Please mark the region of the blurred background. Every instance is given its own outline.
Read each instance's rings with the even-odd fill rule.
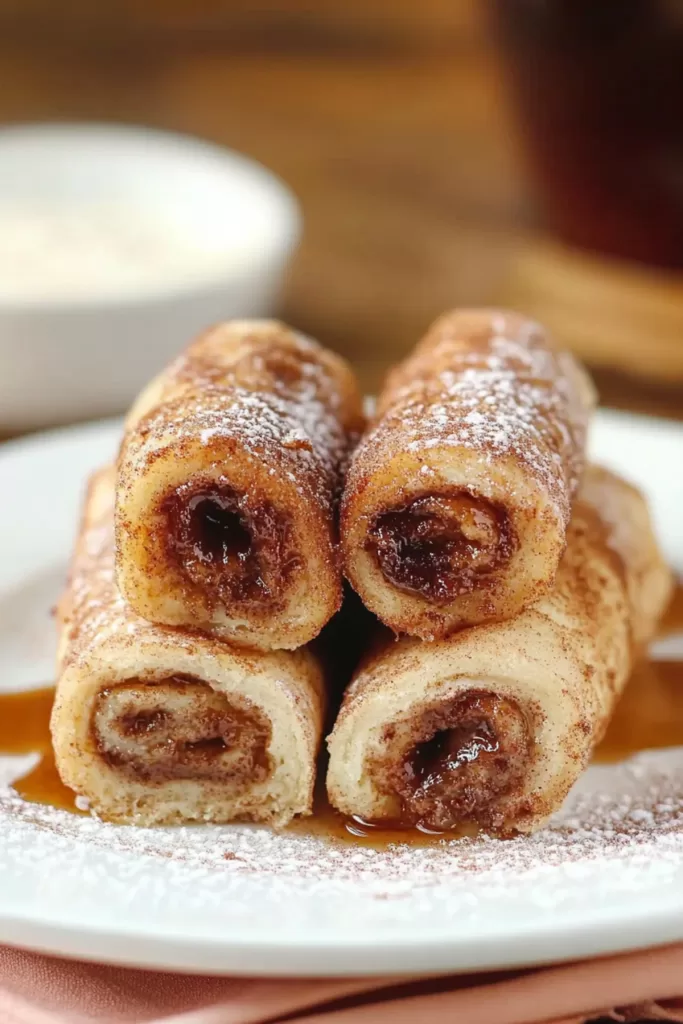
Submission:
[[[302,208],[303,234],[285,280],[277,310],[283,318],[352,358],[368,391],[377,387],[387,366],[412,346],[434,316],[450,306],[505,301],[539,316],[593,364],[606,403],[674,415],[682,413],[683,372],[683,0],[272,0],[264,6],[243,0],[73,0],[57,5],[47,0],[3,0],[0,4],[0,122],[85,120],[136,123],[199,136],[242,152],[269,167],[291,187]]]

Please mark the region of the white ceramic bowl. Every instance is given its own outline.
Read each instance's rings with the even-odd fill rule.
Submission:
[[[25,284],[13,285],[13,239],[4,248],[5,281],[0,260],[0,431],[13,431],[122,411],[142,385],[198,331],[221,319],[264,315],[272,310],[285,266],[298,239],[300,223],[297,203],[282,183],[262,167],[230,151],[191,138],[139,128],[87,125],[25,126],[0,130],[0,227],[19,210],[62,208],[108,209],[110,238],[117,234],[118,209],[131,228],[131,211],[140,210],[140,224],[153,215],[173,230],[176,243],[157,247],[161,263],[172,249],[179,257],[146,275],[143,255],[141,277],[125,278],[126,267],[119,260],[119,273],[106,278],[106,265],[97,264],[99,278],[84,247],[83,281],[66,259],[57,269],[66,279],[35,272],[36,248],[21,268]],[[5,231],[23,236],[28,232],[21,224]]]

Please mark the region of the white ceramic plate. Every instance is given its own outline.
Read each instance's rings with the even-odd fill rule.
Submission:
[[[482,969],[572,958],[683,939],[683,748],[641,755],[624,765],[591,767],[549,829],[534,838],[502,842],[488,839],[451,841],[432,848],[399,847],[385,851],[328,844],[322,840],[244,826],[144,830],[113,826],[20,801],[8,783],[28,768],[27,758],[0,758],[0,941],[84,958],[203,972],[327,975]],[[1,688],[20,689],[51,681],[54,643],[49,610],[59,590],[72,543],[85,474],[112,455],[118,427],[108,423],[44,435],[5,446],[0,452],[0,642]],[[673,424],[602,412],[594,429],[594,454],[644,487],[652,499],[657,526],[672,564],[683,571],[683,429]],[[683,656],[683,642],[672,650]]]

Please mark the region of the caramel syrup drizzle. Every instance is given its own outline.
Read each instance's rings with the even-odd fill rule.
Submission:
[[[637,665],[613,715],[605,736],[595,751],[594,760],[601,762],[617,762],[641,750],[683,745],[683,661],[649,660]],[[13,787],[23,799],[79,813],[73,792],[62,783],[57,772],[51,745],[49,722],[55,688],[46,688],[0,695],[0,755],[39,753],[40,759],[34,768],[13,783]],[[380,849],[397,842],[413,845],[428,845],[454,833],[434,833],[419,829],[398,829],[381,827],[358,819],[349,819],[330,808],[322,785],[318,788],[313,818],[295,820],[287,829],[291,832],[328,838]],[[659,632],[659,638],[683,631],[683,581],[676,590]]]
[[[0,695],[0,754],[11,755],[36,753],[40,755],[38,763],[27,773],[12,784],[17,793],[27,801],[47,804],[79,813],[75,803],[75,793],[62,783],[56,768],[51,742],[49,723],[54,696],[54,687],[44,688]]]

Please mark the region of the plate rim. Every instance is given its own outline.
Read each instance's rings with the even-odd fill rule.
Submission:
[[[376,936],[323,940],[317,932],[312,938],[284,933],[280,941],[265,942],[257,934],[229,935],[183,936],[158,924],[148,930],[127,927],[122,915],[120,927],[89,921],[61,921],[28,908],[22,913],[6,909],[0,900],[0,942],[57,956],[143,968],[205,974],[294,977],[402,974],[419,972],[448,973],[556,963],[572,959],[660,945],[683,938],[683,892],[678,900],[636,902],[634,907],[604,908],[587,923],[585,915],[573,921],[563,920],[560,933],[552,915],[545,920],[535,919],[527,929],[518,919],[497,933],[479,930],[474,938],[455,941],[453,926],[433,937],[412,938],[408,928],[403,932],[383,936],[380,946]],[[109,418],[33,433],[0,444],[0,468],[9,462],[30,460],[36,451],[64,447],[66,455],[70,446],[115,442],[122,419]],[[663,429],[683,442],[683,422],[610,409],[600,411],[598,417],[610,430],[629,425],[658,433]]]

